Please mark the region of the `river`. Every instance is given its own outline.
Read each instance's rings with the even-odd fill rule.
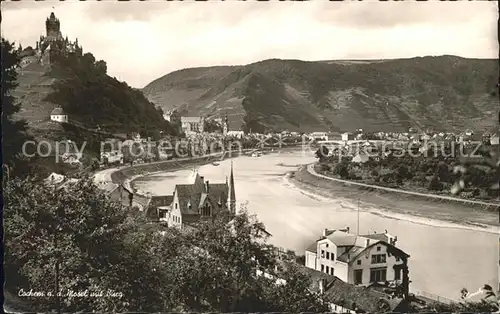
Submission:
[[[392,213],[367,203],[362,203],[359,215],[359,233],[382,232],[386,229],[390,233],[398,237],[398,246],[411,255],[409,265],[411,282],[410,291],[421,290],[453,299],[459,298],[461,288],[465,287],[470,291],[474,291],[486,283],[495,288],[498,286],[498,233],[496,228],[485,230],[437,220],[416,218]],[[258,158],[244,156],[233,159],[236,194],[239,205],[248,202],[248,211],[258,216],[272,235],[269,242],[275,245],[294,250],[299,254],[304,254],[304,249],[320,237],[324,228],[341,228],[348,226],[355,232],[357,225],[357,203],[355,193],[349,198],[329,199],[302,191],[287,180],[286,174],[297,169],[299,165],[310,163],[316,160],[311,156],[304,156],[300,151],[266,155]],[[139,191],[160,195],[172,194],[175,184],[186,184],[191,170],[179,170],[179,171],[154,174],[138,179],[132,183]],[[224,160],[219,166],[207,165],[199,167],[199,173],[211,182],[224,182],[230,171],[230,160]],[[414,206],[420,206],[416,200]]]

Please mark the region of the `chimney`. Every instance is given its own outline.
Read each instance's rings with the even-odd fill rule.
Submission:
[[[204,176],[200,176],[201,181],[204,182]]]
[[[366,247],[368,247],[370,243],[370,240],[368,239],[366,239]]]
[[[328,232],[328,229],[326,228],[324,228],[323,232],[323,236],[326,237]]]
[[[206,192],[208,195],[209,191],[209,182],[207,179],[206,184]]]
[[[346,228],[345,228],[347,233],[349,233],[350,229],[348,225]]]

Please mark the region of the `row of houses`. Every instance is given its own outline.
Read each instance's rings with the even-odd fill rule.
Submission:
[[[445,141],[461,143],[465,143],[471,141],[481,141],[484,143],[492,145],[499,145],[500,134],[498,131],[486,132],[480,134],[474,133],[471,129],[457,134],[449,132],[417,132],[416,130],[410,129],[410,131],[401,133],[395,132],[378,132],[371,134],[371,140],[398,141],[402,141],[415,143],[415,144],[433,140],[438,141]],[[367,140],[370,136],[361,129],[359,129],[354,132],[335,133],[329,132],[314,132],[309,134],[309,138],[319,141],[333,141],[342,142],[345,144],[355,141]]]

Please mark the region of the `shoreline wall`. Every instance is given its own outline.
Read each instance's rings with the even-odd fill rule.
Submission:
[[[212,162],[218,162],[230,158],[238,157],[245,154],[256,150],[266,152],[271,152],[271,148],[266,148],[258,149],[252,148],[254,149],[244,149],[240,151],[232,152],[220,152],[202,156],[167,160],[148,163],[139,164],[120,169],[119,169],[111,174],[112,183],[122,184],[131,178],[144,175],[145,176],[150,173],[176,170],[191,165],[203,165]],[[296,149],[296,147],[291,146],[280,149],[283,150]]]
[[[487,211],[500,211],[500,203],[493,203],[471,200],[464,199],[448,196],[421,193],[386,187],[371,185],[363,183],[334,178],[317,173],[314,168],[315,163],[306,166],[297,171],[306,171],[317,179],[322,180],[328,180],[333,181],[345,186],[350,186],[357,189],[372,191],[380,193],[388,193],[408,198],[424,199],[428,201],[447,203],[445,202],[457,203],[468,206],[472,206],[476,208],[480,208]]]

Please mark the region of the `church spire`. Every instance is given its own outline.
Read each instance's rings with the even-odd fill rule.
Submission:
[[[234,180],[233,167],[233,163],[231,160],[231,169],[228,187],[228,206],[230,213],[235,214],[236,214],[236,204],[235,189]]]

